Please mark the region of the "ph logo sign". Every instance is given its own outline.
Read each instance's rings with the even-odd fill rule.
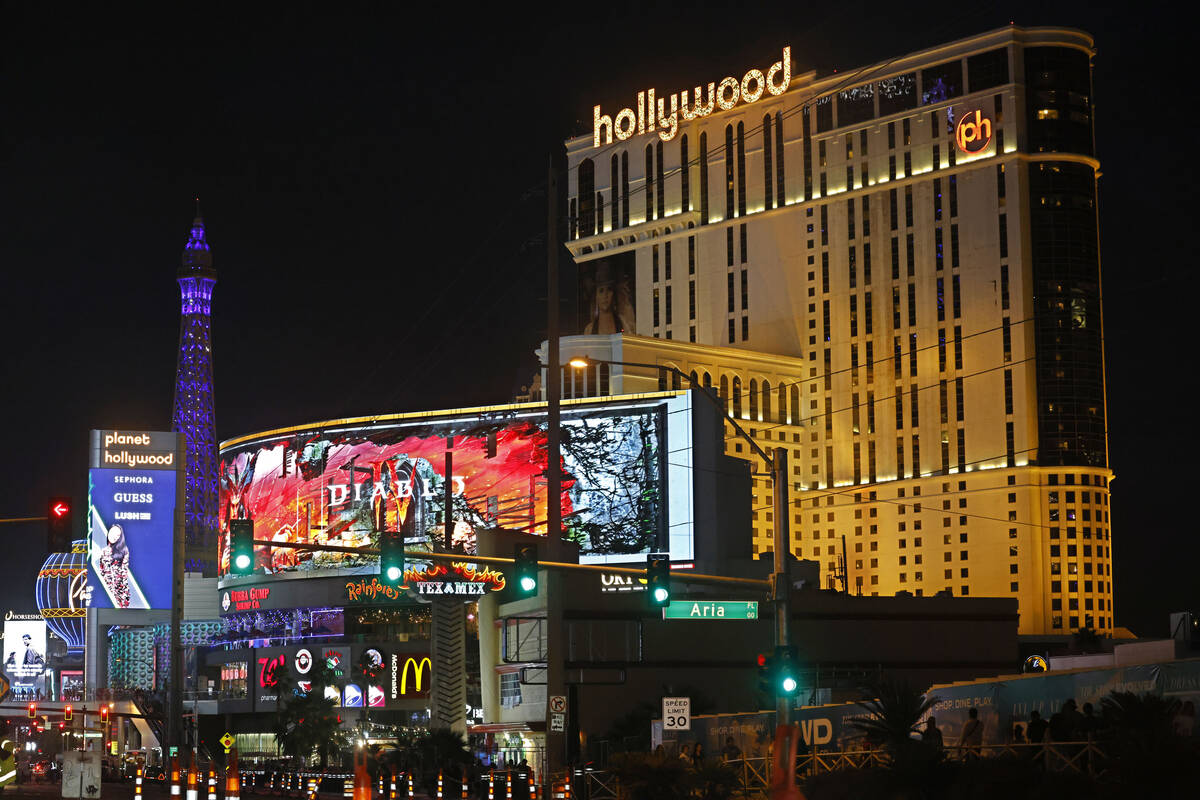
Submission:
[[[993,131],[992,121],[982,115],[982,111],[977,109],[973,114],[969,113],[963,116],[956,125],[955,134],[956,142],[959,150],[967,154],[977,154],[985,150],[992,141]]]

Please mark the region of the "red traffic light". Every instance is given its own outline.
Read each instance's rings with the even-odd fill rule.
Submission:
[[[58,518],[61,518],[69,514],[71,509],[69,503],[59,499],[54,501],[53,500],[50,510],[52,515]]]
[[[72,705],[68,704],[64,706],[64,721],[73,721],[73,709]]]
[[[35,719],[37,716],[37,704],[34,702],[30,702],[28,705],[28,717],[31,719]]]
[[[101,706],[100,711],[99,709],[100,721],[103,723],[107,723],[109,719],[109,708],[106,706]]]
[[[762,667],[767,667],[768,657],[766,654],[760,653],[757,657],[757,666],[761,668]]]

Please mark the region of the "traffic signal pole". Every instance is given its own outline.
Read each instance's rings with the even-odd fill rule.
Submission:
[[[774,457],[771,463],[773,473],[774,535],[774,569],[772,584],[772,599],[776,630],[775,635],[776,645],[781,648],[790,645],[790,608],[789,604],[790,582],[788,557],[790,548],[788,494],[788,454],[785,448],[779,447],[774,450]],[[776,726],[790,724],[791,696],[777,695],[776,702]]]

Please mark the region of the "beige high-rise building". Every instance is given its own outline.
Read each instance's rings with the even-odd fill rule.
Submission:
[[[1066,633],[1088,625],[1107,635],[1114,626],[1102,320],[1091,80],[1092,39],[1080,30],[1012,26],[834,75],[794,74],[786,46],[736,76],[696,75],[692,87],[630,87],[628,108],[595,108],[592,133],[568,141],[569,248],[576,260],[580,296],[578,335],[562,339],[563,360],[581,354],[608,361],[674,366],[714,389],[758,442],[789,448],[792,547],[797,556],[820,562],[824,583],[855,593],[1017,597],[1022,634]],[[634,392],[677,385],[672,375],[648,367],[601,365],[563,372],[565,397]],[[760,463],[754,491],[755,553],[772,550],[771,480]],[[728,452],[753,458],[731,434]]]

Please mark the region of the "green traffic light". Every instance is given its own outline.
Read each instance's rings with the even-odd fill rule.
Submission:
[[[532,544],[515,544],[514,549],[514,572],[519,593],[523,596],[529,596],[535,593],[538,587],[538,575],[539,571],[537,547]]]
[[[666,607],[670,602],[670,558],[668,553],[650,553],[647,557],[646,579],[651,605],[657,607]]]
[[[530,576],[524,576],[520,578],[519,585],[523,592],[530,593],[536,590],[537,584],[536,580]]]
[[[669,591],[663,587],[656,587],[654,590],[653,596],[656,603],[661,604],[666,604],[669,600]]]

